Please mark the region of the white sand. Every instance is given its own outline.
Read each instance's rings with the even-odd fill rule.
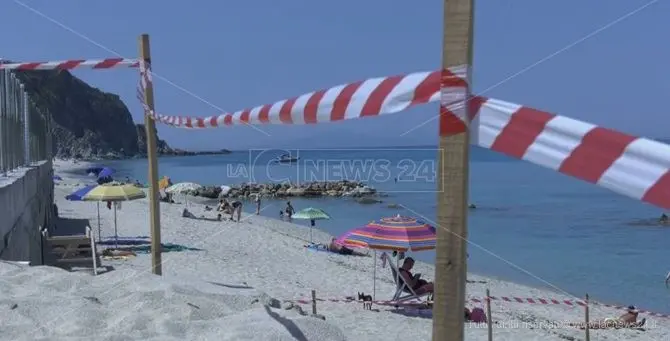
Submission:
[[[163,278],[149,274],[150,256],[142,254],[128,260],[104,261],[104,265],[112,265],[116,270],[95,277],[85,272],[70,273],[50,267],[29,268],[0,263],[1,280],[0,339],[7,340],[141,340],[430,340],[432,320],[414,309],[398,310],[375,304],[376,311],[364,310],[361,303],[318,302],[318,313],[326,317],[326,321],[301,314],[284,301],[308,297],[314,288],[320,298],[344,298],[360,291],[372,293],[372,258],[345,256],[306,250],[303,246],[308,236],[308,228],[268,218],[244,215],[241,223],[205,221],[181,218],[182,205],[161,204],[162,241],[205,250],[163,253]],[[521,304],[493,301],[493,316],[500,324],[494,328],[494,340],[584,340],[584,332],[572,327],[551,328],[549,322],[583,321],[583,309],[562,305]],[[468,284],[468,297],[483,297],[487,287],[494,295],[540,298],[575,299],[564,295],[471,274],[468,279],[487,283]],[[661,340],[670,338],[670,319],[647,317],[646,330],[591,330],[592,340]],[[144,199],[124,204],[118,216],[119,234],[128,237],[149,235],[148,202]],[[61,217],[89,218],[93,228],[97,225],[95,203],[65,201],[64,196],[76,189],[76,181],[67,179],[57,186],[56,198]],[[389,299],[394,291],[389,269],[377,265],[377,300]],[[470,324],[466,328],[466,340],[487,340],[487,328]],[[621,315],[622,311],[601,307],[591,307],[592,320]],[[113,235],[113,213],[105,208],[101,212],[104,237]],[[415,271],[431,277],[435,269],[427,264],[417,263]],[[71,163],[57,162],[56,174],[67,177],[61,170],[73,167]],[[326,243],[331,236],[315,230],[315,239]],[[192,210],[197,214],[212,214],[197,207]],[[311,312],[311,306],[302,306],[305,312]],[[277,211],[278,207],[268,207],[268,211]],[[482,305],[469,303],[469,307]]]

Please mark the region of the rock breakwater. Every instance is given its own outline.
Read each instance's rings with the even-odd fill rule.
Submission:
[[[360,182],[343,180],[341,181],[319,182],[293,183],[265,183],[261,184],[249,183],[227,186],[207,186],[190,194],[208,198],[221,198],[248,199],[257,196],[264,198],[308,197],[340,197],[344,196],[357,198],[378,196],[377,190]]]

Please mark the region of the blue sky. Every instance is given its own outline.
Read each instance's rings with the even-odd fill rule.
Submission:
[[[10,0],[4,0],[0,13],[0,30],[3,34],[0,58],[28,61],[116,57],[106,48],[129,58],[137,57],[137,35],[150,33],[154,72],[210,103],[205,103],[163,81],[156,80],[156,107],[160,112],[204,116],[263,104],[322,88],[370,77],[437,69],[441,64],[442,0],[366,0],[310,1],[304,0],[184,1],[145,1],[85,2],[73,0],[27,0],[22,2],[105,47],[95,45]],[[546,110],[638,135],[667,136],[670,120],[665,100],[670,94],[670,46],[666,35],[670,30],[670,0],[660,0],[487,92],[486,95]],[[535,0],[477,1],[474,82],[475,91],[485,90],[644,5],[650,0],[539,1]],[[297,147],[333,147],[430,144],[437,141],[437,120],[401,137],[408,127],[437,115],[437,106],[428,105],[387,117],[313,126],[277,126],[260,128],[270,136],[245,126],[207,131],[189,131],[159,126],[159,135],[173,146],[190,149],[247,148],[266,146]],[[96,87],[121,95],[137,121],[142,121],[141,109],[134,96],[138,73],[133,70],[94,71],[84,70],[74,73]]]

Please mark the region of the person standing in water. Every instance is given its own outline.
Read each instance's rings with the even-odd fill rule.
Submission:
[[[285,211],[289,222],[292,221],[292,215],[293,215],[295,211],[289,200],[287,203],[287,205]]]
[[[258,215],[260,214],[261,206],[261,197],[260,193],[258,193],[255,198],[256,208],[256,215]]]

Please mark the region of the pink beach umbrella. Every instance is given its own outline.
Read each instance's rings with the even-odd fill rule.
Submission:
[[[349,248],[369,248],[368,244],[362,240],[359,236],[363,228],[356,228],[346,232],[335,240],[335,244]],[[373,249],[374,253],[373,254],[373,301],[376,296],[376,262],[377,256],[376,249]]]
[[[368,247],[367,243],[357,240],[348,238],[355,232],[359,229],[354,229],[346,232],[335,240],[335,243],[341,246],[344,246],[348,248],[366,248]]]

